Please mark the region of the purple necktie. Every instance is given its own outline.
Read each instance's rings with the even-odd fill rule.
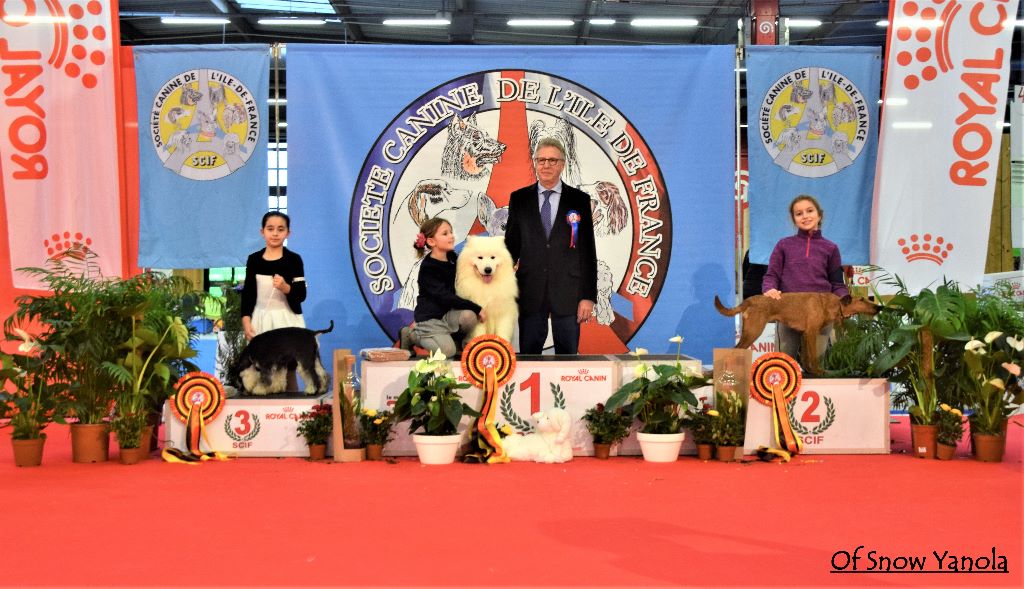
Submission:
[[[545,231],[545,238],[549,237],[552,229],[552,216],[550,198],[554,191],[552,190],[546,190],[542,192],[544,198],[544,202],[540,210],[542,223]]]

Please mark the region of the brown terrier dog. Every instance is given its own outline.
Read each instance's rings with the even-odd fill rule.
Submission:
[[[862,298],[853,298],[848,295],[841,298],[831,293],[797,292],[782,294],[779,300],[762,295],[750,297],[734,308],[727,308],[715,296],[715,306],[722,315],[732,316],[742,313],[743,320],[741,336],[735,348],[748,348],[760,335],[768,322],[778,321],[795,330],[803,332],[801,355],[805,360],[807,371],[813,374],[820,374],[815,351],[819,332],[828,324],[838,325],[845,318],[858,314],[876,315],[879,310],[878,306]]]

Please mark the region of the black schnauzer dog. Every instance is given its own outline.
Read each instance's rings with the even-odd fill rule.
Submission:
[[[231,369],[233,375],[247,393],[254,395],[266,395],[286,392],[288,371],[296,370],[305,383],[305,393],[309,395],[326,393],[330,386],[330,379],[319,357],[319,347],[316,337],[319,334],[332,332],[334,324],[332,319],[328,328],[321,330],[292,327],[271,330],[255,336],[242,351],[236,364]]]

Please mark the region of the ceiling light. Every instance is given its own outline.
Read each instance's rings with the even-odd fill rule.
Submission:
[[[390,26],[445,26],[450,25],[450,19],[446,18],[391,18],[383,20],[383,25]]]
[[[636,27],[693,27],[698,25],[697,19],[689,18],[635,18],[629,24]]]
[[[227,18],[215,17],[189,17],[165,16],[160,18],[163,24],[199,25],[225,25],[231,23]]]
[[[12,15],[8,14],[1,19],[5,22],[12,25],[27,24],[43,24],[66,23],[70,22],[71,18],[67,16],[37,15]]]
[[[927,20],[919,18],[900,17],[896,19],[896,26],[901,27],[908,27],[916,29],[921,28],[935,29],[941,27],[944,21],[936,19]],[[890,21],[886,20],[876,21],[876,25],[882,27],[887,27],[890,25]]]
[[[324,19],[316,18],[261,18],[256,22],[261,25],[322,25],[325,23]]]
[[[1013,26],[1020,27],[1024,26],[1024,20],[1017,20],[1007,19],[1009,20],[1004,21],[1004,26]]]
[[[787,28],[814,28],[822,25],[822,21],[815,19],[806,19],[784,18]]]
[[[278,122],[277,125],[278,128],[285,128],[288,126],[287,122]]]
[[[269,98],[268,100],[268,104],[287,104],[287,99],[285,98]]]
[[[507,21],[507,26],[518,27],[565,27],[572,26],[576,23],[571,19],[511,19]]]
[[[592,25],[613,25],[616,23],[615,19],[609,18],[592,18],[587,21]]]
[[[878,102],[878,104],[884,104],[888,106],[904,106],[908,104],[908,99],[904,97],[894,97],[883,100],[881,98]]]
[[[880,20],[876,22],[876,26],[883,27],[888,27],[890,23],[889,20]]]

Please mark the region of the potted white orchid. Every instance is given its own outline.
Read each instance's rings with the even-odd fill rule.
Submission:
[[[1007,419],[1024,401],[1024,390],[1021,385],[1021,365],[1020,358],[1024,352],[1024,338],[1008,337],[998,331],[991,331],[981,340],[973,339],[965,345],[964,360],[972,387],[971,400],[974,412],[970,419],[972,438],[977,458],[984,461],[1001,462],[1005,441]]]
[[[683,336],[676,335],[668,341],[677,345],[676,361],[671,364],[649,364],[642,359],[649,352],[643,348],[638,348],[633,352],[639,362],[634,368],[635,379],[621,386],[608,400],[605,407],[606,411],[614,411],[622,406],[623,411],[642,424],[637,436],[646,461],[675,461],[685,435],[682,431],[685,416],[684,409],[688,406],[697,406],[697,400],[692,389],[707,385],[708,381],[700,374],[684,368],[680,359]]]
[[[410,429],[422,463],[440,464],[453,462],[461,437],[458,428],[463,416],[478,417],[479,413],[464,403],[458,390],[470,388],[469,383],[461,383],[456,379],[444,354],[437,350],[427,358],[418,360],[409,374],[407,386],[397,399],[394,409],[394,421],[410,420]],[[440,449],[437,455],[430,450]]]

